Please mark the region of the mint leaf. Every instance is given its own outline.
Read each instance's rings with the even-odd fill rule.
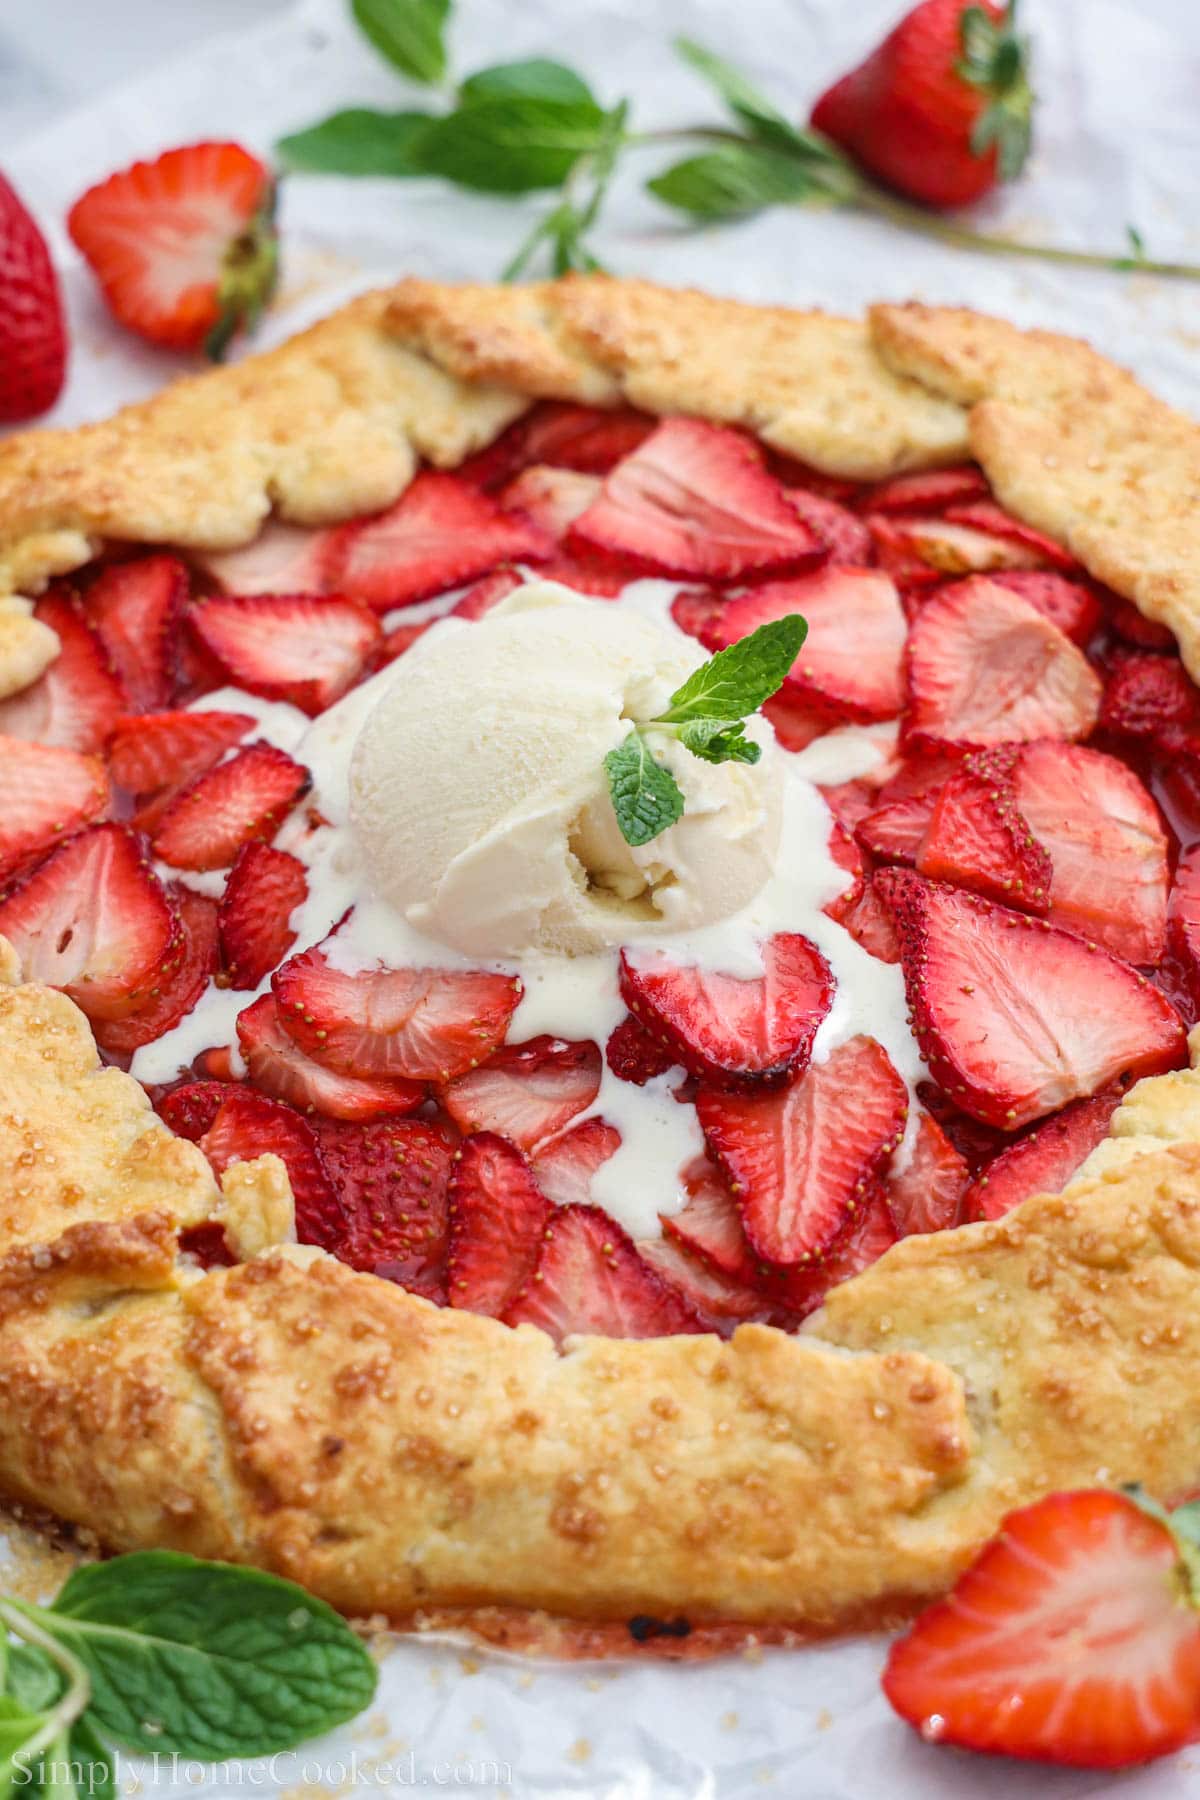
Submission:
[[[423,173],[410,154],[414,142],[432,115],[413,111],[387,113],[365,108],[352,108],[335,113],[315,125],[280,139],[275,148],[283,164],[296,171],[357,176],[409,177]]]
[[[491,99],[517,98],[590,105],[596,105],[595,97],[585,82],[568,66],[546,59],[531,59],[496,66],[479,71],[461,84],[459,95],[461,104],[474,104]]]
[[[447,69],[447,57],[444,36],[450,9],[450,0],[352,0],[352,11],[358,26],[382,56],[414,81],[429,85],[443,82]]]
[[[720,220],[746,216],[774,205],[804,201],[816,190],[803,167],[784,156],[757,146],[733,144],[680,161],[646,183],[647,189],[665,204],[703,220]]]
[[[91,1729],[85,1716],[78,1719],[49,1746],[34,1771],[38,1784],[33,1790],[40,1800],[117,1800],[116,1774],[112,1754]]]
[[[49,1711],[61,1697],[66,1685],[61,1671],[46,1653],[34,1646],[19,1643],[8,1645],[7,1675],[4,1684],[4,1694],[29,1712]]]
[[[596,102],[496,98],[467,105],[425,127],[413,145],[413,153],[423,172],[440,176],[462,186],[488,192],[517,193],[561,185],[580,157],[596,150],[602,140],[606,114]]]
[[[618,747],[608,753],[604,759],[610,794],[620,830],[631,847],[642,847],[682,817],[685,799],[672,773],[655,760],[643,735],[635,727]]]
[[[739,720],[758,710],[766,699],[777,691],[788,674],[807,635],[807,622],[797,613],[769,622],[720,652],[692,673],[672,696],[668,708],[656,722],[669,723],[700,719]]]
[[[697,757],[715,763],[735,760],[750,764],[758,763],[762,753],[760,745],[745,736],[744,721],[704,718],[681,723],[676,734],[680,742]]]
[[[206,1760],[270,1755],[354,1717],[374,1696],[377,1671],[365,1647],[334,1610],[292,1583],[252,1569],[207,1562],[164,1550],[123,1555],[73,1572],[50,1609],[19,1608],[47,1630],[85,1666],[93,1684],[89,1718],[119,1742],[144,1753],[158,1751]]]
[[[681,36],[674,41],[677,53],[701,75],[725,102],[733,113],[755,136],[768,143],[795,142],[799,134],[786,118],[753,84],[740,70],[694,40]]]

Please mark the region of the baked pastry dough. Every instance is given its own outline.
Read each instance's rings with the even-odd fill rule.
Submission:
[[[1010,1507],[1061,1485],[1137,1478],[1168,1500],[1200,1485],[1200,1072],[1143,1080],[1113,1115],[1110,1138],[1063,1195],[1030,1199],[1001,1221],[903,1241],[830,1297],[797,1337],[747,1324],[727,1344],[710,1337],[574,1341],[561,1355],[541,1332],[434,1305],[294,1243],[286,1175],[273,1157],[231,1169],[223,1194],[196,1147],[170,1137],[131,1078],[100,1066],[84,1016],[60,993],[16,984],[12,957],[0,961],[0,1402],[0,1483],[8,1495],[88,1527],[113,1549],[162,1544],[260,1564],[294,1576],[345,1610],[410,1621],[540,1610],[584,1622],[681,1615],[698,1624],[825,1629],[891,1614],[943,1589]],[[778,450],[855,479],[946,463],[973,451],[1011,511],[1062,539],[1092,572],[1175,631],[1192,674],[1200,674],[1200,431],[1085,346],[956,310],[879,306],[867,325],[588,277],[528,288],[446,288],[415,280],[361,301],[274,353],[186,382],[100,426],[16,437],[0,448],[0,585],[29,591],[116,539],[227,549],[251,539],[269,510],[312,524],[387,504],[409,480],[418,455],[451,467],[541,396],[695,413],[748,427]],[[202,1275],[178,1244],[179,1230],[219,1215],[249,1261]]]

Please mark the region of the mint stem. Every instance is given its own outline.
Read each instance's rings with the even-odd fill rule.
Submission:
[[[67,1680],[67,1689],[36,1732],[19,1747],[26,1766],[32,1766],[38,1756],[67,1732],[88,1706],[91,1695],[90,1677],[84,1664],[52,1635],[41,1627],[30,1614],[38,1609],[0,1599],[0,1626],[40,1649],[55,1663]]]

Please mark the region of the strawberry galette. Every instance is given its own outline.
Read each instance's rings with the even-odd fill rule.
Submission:
[[[1200,435],[1087,347],[960,312],[881,306],[867,326],[588,277],[525,290],[402,286],[360,302],[288,345],[78,432],[26,434],[0,456],[0,1044],[0,1485],[121,1548],[162,1544],[280,1569],[346,1609],[534,1642],[533,1613],[573,1621],[538,1640],[594,1648],[840,1627],[887,1617],[944,1588],[1008,1509],[1062,1485],[1137,1479],[1167,1500],[1200,1486],[1200,1099],[1187,1042],[1200,1011]]]

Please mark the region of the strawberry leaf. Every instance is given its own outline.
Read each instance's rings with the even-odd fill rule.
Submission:
[[[430,119],[430,114],[412,111],[388,113],[366,108],[351,108],[335,113],[310,128],[279,139],[275,148],[283,164],[298,171],[356,176],[415,176],[423,172],[412,156],[412,145]]]
[[[359,28],[384,58],[413,80],[426,85],[438,84],[444,79],[447,67],[445,30],[450,10],[450,0],[352,0],[352,11]]]
[[[684,797],[672,773],[656,761],[644,736],[635,727],[618,747],[608,753],[604,759],[610,794],[619,827],[626,841],[635,848],[648,843],[680,818],[684,810]]]

